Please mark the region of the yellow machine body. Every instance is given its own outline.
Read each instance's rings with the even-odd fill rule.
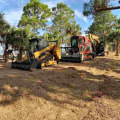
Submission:
[[[104,55],[105,51],[104,53],[105,45],[105,41],[104,40],[100,40],[98,36],[91,34],[89,34],[89,38],[91,41],[93,48],[93,50],[97,56],[98,55],[104,56],[105,54]]]
[[[43,61],[42,66],[48,66],[53,64],[57,64],[57,63],[61,58],[61,53],[60,46],[55,44],[51,44],[53,45],[50,45],[47,47],[41,50],[34,53],[35,58],[39,61],[40,61],[44,60],[44,62]],[[54,56],[50,59],[45,60],[47,58],[45,57],[51,56],[49,55],[53,55]],[[38,57],[43,53],[44,53],[46,54],[41,57]],[[50,51],[52,51],[53,50],[52,54]]]
[[[51,65],[58,64],[59,60],[60,62],[61,57],[61,53],[60,46],[56,43],[53,43],[49,44],[45,47],[44,47],[39,50],[36,50],[38,51],[32,53],[32,55],[31,57],[29,52],[26,52],[23,58],[23,62],[13,62],[12,64],[12,68],[16,68],[30,70],[32,68],[42,68],[43,66],[47,66]]]
[[[95,35],[91,34],[89,34],[89,38],[92,42],[93,44],[95,40],[99,45],[100,42],[99,37]]]

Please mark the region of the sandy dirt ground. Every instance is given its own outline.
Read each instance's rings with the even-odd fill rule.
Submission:
[[[120,118],[120,57],[114,56],[114,53],[110,53],[110,54],[104,57],[97,57],[91,61],[86,61],[83,63],[68,63],[62,62],[58,65],[53,67],[47,67],[40,70],[33,70],[32,72],[19,70],[11,69],[11,63],[4,63],[1,59],[0,64],[0,120],[119,120]]]

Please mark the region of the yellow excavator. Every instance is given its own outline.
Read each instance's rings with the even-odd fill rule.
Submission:
[[[93,52],[96,54],[95,56],[99,55],[104,56],[105,54],[105,50],[104,52],[105,48],[105,42],[100,40],[98,36],[91,34],[89,34],[89,39],[91,40]]]
[[[28,50],[23,58],[23,61],[18,61],[12,62],[12,68],[16,69],[29,70],[31,71],[33,69],[42,69],[42,67],[46,66],[55,65],[53,64],[58,64],[61,58],[61,52],[60,47],[57,43],[57,41],[49,41],[48,43],[48,41],[36,38],[35,39],[31,39],[30,42],[31,45],[33,46],[29,52]]]

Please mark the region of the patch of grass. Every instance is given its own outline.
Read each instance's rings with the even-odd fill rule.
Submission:
[[[9,86],[11,85],[6,84],[2,87],[8,92],[9,92],[10,95],[15,95],[19,90],[19,88],[17,86],[13,87]]]
[[[38,81],[32,77],[28,77],[30,78],[25,79],[25,81],[30,81],[31,82]]]
[[[89,81],[93,78],[87,76],[85,79]]]
[[[93,99],[91,95],[91,92],[87,90],[85,91],[84,91],[81,97],[81,99],[85,100],[86,101],[93,101]]]
[[[82,79],[86,79],[86,73],[82,73],[78,72],[78,76],[79,74]]]
[[[3,104],[11,102],[13,99],[13,97],[9,95],[4,95],[0,94],[0,104],[3,103]]]
[[[67,72],[67,69],[64,69],[61,71],[66,72]]]
[[[98,82],[96,83],[103,81],[102,79],[98,79],[87,77],[86,80],[91,81]]]
[[[68,93],[66,93],[78,99],[82,98],[81,97],[78,93],[77,95],[74,90],[70,89]]]
[[[93,98],[90,96],[84,96],[81,98],[85,101],[93,101]]]
[[[50,85],[49,84],[48,89],[53,90],[59,90],[59,87],[57,86]]]
[[[8,77],[12,77],[12,78],[16,77],[20,77],[20,75],[7,75]]]
[[[113,65],[114,64],[115,65],[119,65],[119,61],[114,61]]]
[[[76,84],[72,83],[69,85],[73,88],[77,87],[76,86]]]
[[[107,63],[105,64],[113,70],[115,70],[117,68],[117,64],[113,63],[115,64],[111,63]]]
[[[30,93],[33,92],[33,88],[29,88],[28,90]]]
[[[20,93],[23,95],[28,95],[31,90],[32,89],[28,89],[23,87],[20,89]]]

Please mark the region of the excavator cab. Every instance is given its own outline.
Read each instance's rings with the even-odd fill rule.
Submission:
[[[71,40],[71,47],[74,51],[75,53],[78,52],[79,48],[78,47],[78,37],[76,36],[74,37],[72,37]]]
[[[79,47],[84,43],[84,38],[81,36],[73,36],[71,39],[71,48],[73,48],[74,52],[78,52],[79,51]]]
[[[60,48],[65,50],[62,52],[62,60],[65,61],[70,61],[81,62],[85,60],[93,58],[92,57],[91,52],[92,52],[91,48],[91,44],[90,40],[83,36],[74,36],[72,37],[71,38],[71,47],[64,47]]]
[[[49,42],[46,40],[44,40],[35,38],[30,40],[29,39],[30,45],[31,47],[33,45],[34,46],[33,49],[31,48],[33,51],[34,52],[41,50],[49,46]]]

